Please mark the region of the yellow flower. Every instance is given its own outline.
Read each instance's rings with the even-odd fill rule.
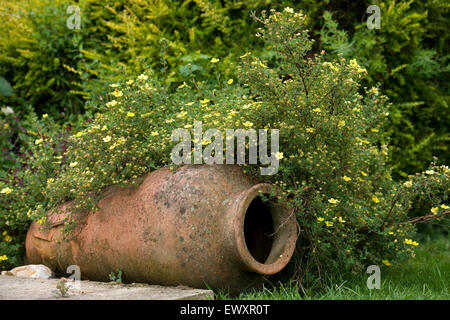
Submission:
[[[381,201],[375,196],[373,196],[372,199],[373,202],[378,203]]]
[[[260,61],[259,64],[261,67],[266,68],[268,67],[265,65]]]
[[[419,244],[419,243],[410,239],[404,239],[404,243],[407,244],[415,246],[418,246]]]
[[[334,204],[338,204],[340,201],[333,198],[330,198],[328,201],[329,203]]]
[[[119,86],[118,84],[113,84],[109,85],[110,87],[115,88]]]
[[[412,181],[406,181],[403,185],[409,188],[410,187],[412,187]]]
[[[182,111],[175,117],[180,118],[184,118],[187,114],[187,112],[186,111]]]
[[[11,188],[7,187],[5,188],[3,188],[0,192],[2,194],[7,194],[7,195],[11,193],[12,193],[13,190]]]
[[[134,117],[135,115],[136,114],[132,112],[128,112],[127,115],[127,117]]]
[[[229,79],[228,82],[228,84],[232,84],[233,83],[233,79]]]
[[[215,58],[213,58],[209,61],[212,63],[216,63],[219,62],[219,59]]]
[[[363,176],[367,176],[367,173],[363,171],[361,171],[361,173]]]
[[[242,124],[247,127],[250,127],[254,124],[251,122],[247,121]]]
[[[76,162],[72,162],[68,165],[71,167],[76,167],[78,164],[78,162],[74,161]]]
[[[151,134],[152,136],[156,136],[160,134],[156,131],[155,131],[151,132]]]
[[[391,266],[391,263],[387,260],[382,260],[382,263],[386,265],[387,266]]]
[[[8,257],[6,255],[2,255],[1,257],[0,255],[0,261],[4,261],[8,260]]]
[[[433,207],[435,208],[431,208],[431,212],[435,215],[438,214],[439,208],[437,207]]]
[[[372,132],[376,133],[380,131],[379,130],[374,128],[372,128],[371,131]]]
[[[342,219],[344,218],[340,217],[339,216],[338,221],[341,223],[345,223],[346,221]]]
[[[343,180],[347,181],[351,181],[351,178],[347,176],[344,175]]]
[[[43,216],[45,217],[42,217],[36,221],[40,224],[43,224],[47,219],[47,217]]]
[[[204,100],[200,100],[200,101],[202,104],[206,104],[210,101],[209,100],[205,98]]]
[[[138,78],[140,80],[144,80],[144,81],[148,79],[148,76],[143,74],[139,75]]]
[[[346,122],[344,120],[340,120],[338,123],[338,126],[341,127],[345,126]]]
[[[116,97],[120,97],[124,94],[119,90],[114,90],[111,94],[115,96]]]
[[[450,208],[450,207],[444,204],[443,205],[442,203],[441,208],[445,210]]]
[[[126,82],[129,86],[130,85],[133,84],[134,80],[131,79]]]
[[[419,244],[419,243],[410,239],[404,239],[404,243],[407,244],[415,246],[418,246]]]
[[[115,100],[113,100],[107,103],[106,104],[107,107],[112,107],[116,105],[117,103],[117,101]]]
[[[283,152],[277,152],[275,155],[276,159],[280,160],[283,159]]]
[[[12,239],[7,233],[7,231],[4,231],[2,235],[3,235],[6,242],[10,242]]]
[[[38,145],[42,143],[43,141],[43,139],[38,139],[36,140],[35,141],[35,145]]]
[[[390,235],[393,235],[395,233],[391,231],[388,231],[389,236]]]
[[[232,117],[236,115],[237,113],[238,115],[238,112],[234,110],[232,110],[229,112],[229,116]]]
[[[284,9],[284,12],[293,13],[294,13],[294,12],[293,8],[287,7]]]
[[[106,142],[110,142],[112,138],[110,137],[112,136],[105,136],[107,137],[103,138],[103,141]]]
[[[43,114],[42,117],[44,119],[48,118],[48,114]]]
[[[306,132],[311,133],[315,132],[314,131],[314,128],[306,128]]]
[[[311,110],[316,113],[320,113],[321,111],[321,109],[319,108],[314,108],[316,109]]]
[[[183,84],[177,87],[180,89],[183,88],[187,86],[186,82],[183,82]]]
[[[333,222],[326,221],[325,223],[327,227],[329,227],[333,226]]]
[[[320,222],[324,221],[324,218],[320,217],[319,217],[316,219]]]
[[[6,130],[9,126],[8,122],[7,124],[6,122],[3,126],[3,130],[4,128]]]

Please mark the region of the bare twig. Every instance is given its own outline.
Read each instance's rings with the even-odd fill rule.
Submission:
[[[393,199],[391,203],[391,205],[387,214],[385,218],[382,223],[382,224],[380,228],[381,231],[384,230],[385,223],[386,223],[390,216],[395,205],[398,200],[399,193],[397,191],[397,193]]]
[[[410,223],[422,223],[428,221],[434,220],[440,218],[444,216],[450,215],[450,210],[442,212],[440,215],[434,215],[434,214],[418,217],[396,224],[398,225],[402,225]]]
[[[395,224],[394,223],[395,226],[409,224],[421,223],[438,219],[448,215],[450,215],[450,209],[449,211],[445,211],[438,215],[431,214],[429,215],[418,217],[405,221]],[[368,226],[364,226],[357,231],[360,232],[364,232],[369,230]],[[392,226],[394,225],[387,225],[387,227]]]

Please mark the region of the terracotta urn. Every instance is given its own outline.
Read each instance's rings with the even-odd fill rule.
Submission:
[[[251,179],[243,173],[241,167],[233,165],[185,165],[173,171],[167,168],[157,170],[147,175],[138,187],[116,188],[107,190],[98,204],[98,210],[73,214],[69,204],[62,205],[57,211],[48,213],[48,221],[42,226],[36,222],[32,223],[26,238],[26,256],[29,263],[46,265],[55,271],[64,274],[69,265],[78,265],[83,279],[109,281],[109,273],[122,270],[124,281],[166,285],[184,285],[196,288],[224,289],[234,293],[262,284],[265,278],[282,270],[290,260],[295,248],[298,232],[297,222],[294,213],[281,204],[268,200],[260,194],[272,195],[272,186]],[[63,233],[63,221],[69,216],[77,222],[71,231]]]

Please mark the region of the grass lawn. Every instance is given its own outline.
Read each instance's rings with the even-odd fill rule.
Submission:
[[[450,279],[450,238],[442,238],[421,244],[416,251],[416,257],[397,265],[381,268],[381,289],[369,290],[366,285],[366,281],[369,274],[363,274],[350,279],[335,281],[320,292],[304,292],[300,290],[294,284],[275,285],[269,284],[260,290],[255,290],[243,293],[233,299],[246,300],[261,299],[268,300],[305,299],[303,300],[316,299],[387,299],[450,299],[449,291]],[[228,295],[220,293],[216,295],[216,299],[231,299]]]

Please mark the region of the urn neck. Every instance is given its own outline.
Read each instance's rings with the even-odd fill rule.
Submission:
[[[272,187],[268,184],[261,183],[241,192],[234,197],[232,204],[228,209],[232,211],[231,216],[233,217],[232,230],[234,238],[234,244],[238,258],[242,263],[244,268],[262,275],[269,275],[274,274],[282,270],[288,263],[295,249],[298,232],[297,233],[298,226],[296,220],[295,213],[283,205],[278,203],[272,203],[266,200],[274,193]]]

